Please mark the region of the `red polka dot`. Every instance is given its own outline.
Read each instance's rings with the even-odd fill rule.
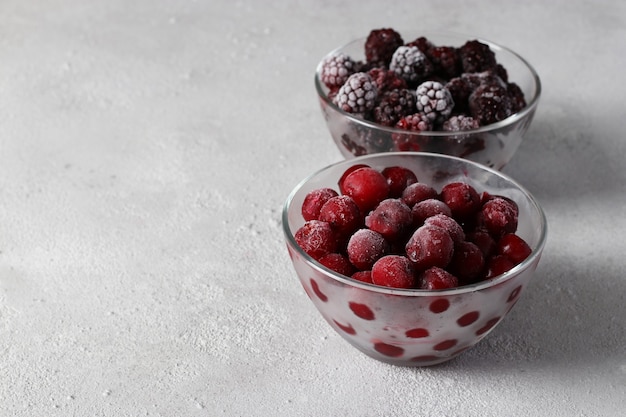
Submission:
[[[310,282],[311,286],[314,292],[319,299],[324,302],[328,301],[328,297],[321,291],[316,281],[312,278],[311,277]]]
[[[453,347],[459,342],[455,339],[450,339],[444,341],[437,344],[433,347],[434,350],[439,351],[447,350]]]
[[[487,321],[483,327],[476,331],[476,335],[481,335],[485,333],[495,326],[498,322],[500,319],[500,317],[496,317]]]
[[[404,349],[400,347],[381,342],[374,343],[374,349],[380,353],[386,356],[393,357],[400,357],[404,353]]]
[[[332,321],[343,331],[348,334],[352,335],[356,335],[356,331],[355,330],[350,324],[346,325],[344,325],[340,323],[335,320]]]
[[[477,311],[473,311],[471,312],[466,314],[461,317],[457,320],[458,325],[462,327],[464,327],[468,326],[476,321],[479,317],[479,312]]]
[[[352,310],[355,315],[365,320],[373,320],[375,319],[375,315],[371,309],[367,306],[366,305],[353,302],[350,302],[349,305],[350,309]]]
[[[449,308],[450,304],[450,302],[446,299],[437,299],[430,304],[430,310],[434,313],[440,313],[445,311]]]
[[[427,329],[423,328],[416,328],[408,330],[405,333],[407,337],[412,338],[421,338],[428,337],[429,333]]]
[[[521,292],[522,286],[518,286],[512,291],[507,300],[507,302],[512,302],[516,300],[520,293]]]

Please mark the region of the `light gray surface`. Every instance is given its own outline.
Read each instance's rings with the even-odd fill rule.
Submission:
[[[626,293],[625,267],[626,147],[625,134],[626,4],[612,1],[455,2],[184,0],[31,1],[3,0],[0,5],[0,414],[4,416],[428,416],[622,416],[626,401]],[[544,206],[550,226],[548,243],[535,280],[508,318],[480,344],[455,361],[436,368],[406,369],[380,364],[356,352],[324,323],[298,284],[286,253],[280,226],[281,205],[292,187],[309,173],[341,158],[325,129],[313,88],[313,72],[319,58],[337,45],[377,27],[451,29],[503,43],[526,57],[541,75],[545,92],[527,139],[505,171],[524,184]]]

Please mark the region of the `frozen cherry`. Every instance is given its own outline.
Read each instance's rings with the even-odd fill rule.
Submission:
[[[350,238],[347,245],[347,252],[350,262],[357,268],[361,270],[366,270],[371,269],[376,260],[389,253],[389,244],[380,233],[364,228],[356,231]]]
[[[389,187],[389,196],[392,198],[397,198],[401,197],[404,190],[410,185],[419,182],[414,172],[407,168],[400,166],[393,166],[382,169],[382,174],[387,180]]]
[[[413,218],[411,210],[401,199],[384,199],[365,219],[365,225],[370,229],[379,233],[389,241],[394,241],[405,235],[409,230],[413,223]]]
[[[413,267],[410,261],[406,257],[399,255],[388,255],[381,258],[373,265],[372,272],[372,282],[377,285],[398,288],[414,288],[416,285],[416,279]]]
[[[296,232],[294,236],[296,242],[308,255],[317,260],[329,253],[336,252],[338,245],[338,240],[336,235],[329,223],[317,220],[312,220],[307,222],[300,228]]]
[[[518,223],[518,209],[516,204],[511,200],[496,196],[485,202],[479,212],[478,218],[479,224],[487,230],[491,235],[499,237],[507,233],[515,233]]]
[[[436,190],[432,187],[424,183],[418,182],[407,186],[402,193],[402,199],[409,207],[413,207],[417,203],[429,199],[435,199],[438,195]]]
[[[441,199],[447,204],[451,211],[454,218],[459,219],[465,219],[475,214],[479,208],[481,200],[479,194],[473,187],[466,183],[460,182],[453,182],[445,185],[441,191]]]
[[[333,229],[337,231],[340,236],[348,236],[358,229],[362,221],[361,213],[357,205],[351,197],[344,195],[339,195],[329,199],[321,208],[318,218],[321,221],[329,223]]]
[[[482,251],[476,244],[466,241],[456,243],[453,255],[450,263],[448,266],[448,270],[453,274],[464,284],[468,284],[477,281],[484,270],[485,261]]]
[[[465,233],[461,225],[453,218],[447,215],[443,214],[436,214],[425,219],[424,224],[432,225],[437,226],[442,228],[448,232],[455,243],[459,243],[465,241]]]
[[[438,214],[442,214],[448,216],[452,216],[452,213],[449,207],[443,201],[436,199],[432,198],[418,202],[413,206],[412,211],[413,220],[415,225],[419,225],[423,224],[425,220],[429,217],[434,216]]]
[[[407,256],[413,263],[417,270],[424,270],[434,266],[445,268],[451,261],[454,249],[454,243],[447,231],[439,227],[431,225],[423,225],[416,230],[409,240],[405,247]]]
[[[496,242],[487,230],[479,228],[467,234],[466,235],[466,239],[471,242],[477,245],[480,249],[483,254],[484,258],[488,258],[495,252],[496,248]]]
[[[502,274],[512,269],[515,265],[510,259],[503,255],[494,255],[487,263],[487,270],[486,274],[485,279],[490,279]]]
[[[353,171],[346,176],[343,182],[343,193],[351,197],[356,202],[362,213],[367,213],[377,205],[381,201],[387,198],[389,194],[389,186],[386,179],[381,172],[369,167],[363,167]]]
[[[345,194],[344,188],[343,184],[347,176],[354,171],[361,168],[369,167],[368,165],[364,164],[355,164],[350,167],[344,171],[344,172],[338,181],[338,183],[339,189],[342,194]]]
[[[329,199],[338,195],[336,190],[329,188],[322,188],[311,191],[307,194],[302,205],[302,215],[305,221],[314,220],[318,219],[321,208]]]
[[[366,270],[364,271],[358,271],[354,273],[353,273],[351,277],[356,280],[367,283],[372,283],[372,279],[371,272],[370,270]]]
[[[351,276],[355,271],[354,267],[345,255],[338,253],[330,253],[321,257],[319,260],[320,263],[330,269],[340,274],[347,276]]]
[[[452,274],[444,269],[437,267],[431,267],[420,274],[418,281],[418,286],[420,289],[433,290],[437,290],[453,288],[458,286],[458,279]]]
[[[497,252],[505,256],[515,264],[519,264],[527,258],[531,254],[532,250],[528,244],[519,236],[513,233],[509,233],[502,236],[497,243]]]

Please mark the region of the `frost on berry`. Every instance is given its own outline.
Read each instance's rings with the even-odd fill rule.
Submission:
[[[408,132],[423,132],[433,130],[433,123],[424,113],[416,113],[401,118],[394,127],[400,130],[404,130]],[[421,151],[420,139],[411,133],[406,134],[395,132],[392,135],[392,140],[396,149],[400,151]]]
[[[358,230],[353,234],[348,242],[347,249],[348,258],[355,267],[361,270],[369,270],[378,259],[388,254],[390,249],[389,244],[381,234],[375,231],[365,228]]]
[[[329,199],[321,208],[318,219],[329,224],[337,232],[340,237],[347,237],[358,228],[362,220],[360,209],[354,200],[350,197],[346,195],[339,195]]]
[[[338,240],[334,231],[328,223],[317,220],[312,220],[307,222],[300,228],[296,232],[294,236],[296,242],[308,255],[317,260],[329,253],[335,252],[338,248]]]
[[[432,187],[427,184],[423,183],[417,182],[406,187],[402,193],[401,199],[410,207],[413,207],[417,203],[424,200],[431,199],[435,199],[438,194],[436,190]]]
[[[439,227],[431,225],[424,225],[417,229],[406,244],[406,256],[410,259],[417,270],[424,270],[434,266],[444,268],[448,265],[452,258],[454,249],[454,243],[447,231]]]
[[[368,74],[363,72],[359,72],[351,75],[340,88],[334,99],[335,104],[344,111],[362,116],[368,111],[372,109],[375,105],[377,97],[377,89],[376,85]]]
[[[479,208],[481,203],[480,195],[478,193],[471,185],[463,182],[453,182],[445,185],[441,191],[441,197],[450,209],[454,218],[466,219],[475,215]]]
[[[413,220],[415,225],[420,225],[424,223],[427,218],[440,214],[448,216],[452,216],[452,213],[449,207],[442,201],[438,199],[434,198],[430,198],[416,203],[412,208],[412,212]]]
[[[370,212],[365,219],[365,225],[370,229],[379,233],[389,241],[394,241],[404,236],[410,229],[413,223],[413,218],[411,210],[401,199],[387,199],[380,202],[376,208]]]
[[[340,274],[348,277],[352,275],[355,271],[355,269],[346,256],[340,253],[330,253],[323,256],[318,260],[321,264],[334,271]]]
[[[518,209],[515,203],[511,200],[500,197],[494,197],[484,203],[478,214],[479,226],[487,230],[493,236],[499,237],[507,233],[512,233],[516,231],[518,223]]]
[[[367,63],[374,67],[375,66],[388,66],[392,56],[397,48],[404,44],[404,41],[401,35],[396,31],[390,28],[383,28],[371,30],[365,42],[364,50]]]
[[[458,286],[458,279],[452,274],[444,269],[437,267],[431,267],[420,274],[418,281],[418,286],[420,289],[431,290],[437,290],[453,288]]]
[[[395,72],[409,83],[417,83],[432,74],[434,68],[432,64],[423,52],[416,46],[401,46],[394,52],[389,66],[390,70]]]
[[[464,45],[459,48],[459,52],[462,64],[463,71],[468,73],[479,72],[495,68],[497,62],[494,53],[489,46],[477,40],[469,40]]]
[[[506,88],[496,84],[482,84],[474,90],[468,99],[468,105],[471,116],[478,120],[481,125],[491,124],[505,119],[513,114],[513,104],[509,96]]]
[[[442,128],[443,131],[458,132],[476,129],[480,127],[479,123],[477,120],[470,116],[460,114],[452,116],[443,123]]]
[[[301,208],[302,215],[305,221],[314,220],[318,219],[321,208],[329,199],[338,195],[338,194],[334,189],[328,188],[322,188],[313,190],[306,195]]]
[[[425,81],[416,88],[416,106],[418,111],[424,113],[428,119],[435,123],[439,123],[449,118],[454,107],[454,102],[451,94],[445,86],[439,82],[435,81]]]
[[[384,286],[396,288],[403,288],[407,289],[416,287],[416,276],[412,264],[405,256],[397,255],[386,255],[378,260],[372,267],[372,280],[374,284]]]
[[[368,73],[377,86],[378,92],[381,96],[385,92],[397,89],[404,89],[408,87],[406,81],[393,71],[383,67],[376,67],[369,70]]]
[[[320,79],[329,88],[340,87],[347,81],[348,77],[354,73],[356,65],[354,61],[347,55],[341,52],[337,52],[324,58],[321,64]]]
[[[378,103],[374,108],[373,113],[373,117],[375,122],[384,126],[393,126],[403,117],[415,113],[416,109],[415,102],[415,96],[411,90],[404,88],[406,89],[397,89],[389,91],[383,94]]]

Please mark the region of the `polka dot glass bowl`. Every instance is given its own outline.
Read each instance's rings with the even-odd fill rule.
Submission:
[[[337,107],[329,96],[329,89],[321,80],[322,63],[326,57],[339,52],[344,53],[356,61],[365,61],[364,46],[366,38],[360,38],[332,51],[319,62],[315,76],[315,87],[318,95],[320,107],[332,138],[342,155],[346,158],[381,152],[414,151],[440,153],[469,159],[500,170],[509,162],[518,148],[533,119],[541,94],[540,78],[532,66],[523,58],[508,48],[486,40],[478,39],[481,43],[488,45],[495,54],[496,59],[507,71],[509,81],[517,84],[524,94],[527,105],[521,110],[498,122],[475,129],[461,132],[428,131],[414,132],[383,126],[346,112]],[[420,37],[425,37],[437,46],[448,46],[459,47],[469,40],[477,39],[470,36],[451,33],[425,31],[417,33],[401,33],[405,43]]]
[[[411,366],[428,366],[448,361],[477,343],[502,321],[518,300],[527,286],[538,264],[547,237],[547,224],[542,208],[526,190],[512,179],[497,171],[465,159],[429,153],[399,152],[371,155],[343,161],[322,169],[300,183],[289,196],[284,206],[282,222],[288,251],[299,280],[309,298],[331,327],[357,349],[375,359],[396,365]],[[307,193],[317,188],[328,187],[334,188],[343,172],[354,164],[366,164],[379,169],[396,165],[407,167],[415,172],[419,180],[440,190],[444,184],[454,181],[465,181],[479,190],[512,198],[519,206],[518,233],[532,248],[532,254],[520,264],[503,274],[484,282],[446,290],[421,290],[395,289],[359,282],[328,269],[307,255],[297,244],[294,235],[304,222],[301,213],[301,206]]]

